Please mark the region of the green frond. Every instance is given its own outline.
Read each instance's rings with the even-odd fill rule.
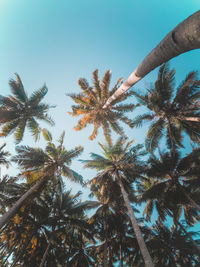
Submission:
[[[116,83],[112,89],[109,94],[109,96],[112,96],[117,90],[122,83],[123,79],[124,78],[119,78]]]
[[[94,91],[95,92],[99,99],[101,99],[102,90],[101,88],[99,79],[98,74],[98,69],[97,69],[92,73],[93,77]]]
[[[115,122],[109,121],[109,124],[112,130],[118,134],[121,135],[125,136],[125,133],[122,127],[121,128],[117,122]]]
[[[40,132],[41,130],[38,123],[37,122],[34,118],[30,118],[29,120],[28,118],[28,121],[27,125],[31,132],[36,142],[37,140],[38,142]]]
[[[75,148],[68,151],[67,152],[65,157],[65,161],[66,160],[70,162],[73,158],[74,159],[80,155],[83,151],[83,147],[82,146],[79,146],[75,147]]]
[[[62,170],[62,174],[68,178],[72,181],[77,183],[81,183],[79,184],[83,185],[83,177],[79,174],[68,167],[64,166],[63,166]]]
[[[5,97],[0,95],[0,106],[7,109],[14,108],[12,109],[17,109],[17,105],[18,103],[14,101],[9,97]]]
[[[177,103],[183,105],[185,105],[187,102],[188,104],[188,98],[199,89],[200,83],[198,79],[198,73],[196,72],[190,72],[186,77],[184,81],[178,86],[176,95],[174,99],[173,103]]]
[[[14,135],[16,143],[17,144],[18,144],[22,141],[26,125],[27,121],[26,123],[26,120],[22,120],[24,121],[20,121],[15,129]]]
[[[68,94],[68,96],[69,96],[73,99],[75,103],[80,104],[87,107],[91,107],[92,106],[91,103],[91,99],[87,97],[86,97],[82,94]]]
[[[112,145],[111,133],[108,122],[105,120],[102,122],[102,127],[105,138],[108,143],[108,144]]]
[[[21,80],[19,75],[16,72],[15,76],[16,74],[16,82],[14,79],[10,79],[9,84],[12,92],[19,101],[25,103],[27,102],[28,98],[25,92],[24,87]]]
[[[159,69],[157,82],[156,80],[155,85],[155,90],[159,95],[163,102],[168,101],[171,99],[173,93],[174,83],[174,79],[175,71],[174,69],[170,71],[168,63],[164,63]]]
[[[148,131],[146,141],[145,139],[145,144],[147,151],[151,152],[151,153],[158,147],[158,143],[160,140],[163,134],[163,129],[165,125],[165,121],[163,119],[159,119],[159,120],[152,124]]]
[[[56,125],[55,124],[53,119],[47,114],[39,113],[41,114],[38,114],[35,116],[36,118],[45,122],[52,126]]]
[[[155,115],[148,113],[144,113],[146,114],[136,116],[133,120],[133,127],[139,128],[140,127],[147,121],[152,121],[154,119]]]
[[[13,120],[9,121],[11,122],[6,122],[6,124],[2,127],[0,135],[3,136],[8,136],[8,135],[13,133],[20,122],[20,119],[15,119]]]
[[[84,91],[88,90],[89,86],[89,85],[86,79],[84,78],[79,78],[78,83],[82,90]]]
[[[47,129],[43,128],[42,130],[42,134],[45,140],[49,142],[52,142],[52,135],[51,134]]]
[[[111,109],[117,110],[115,111],[126,112],[133,111],[135,109],[136,105],[132,104],[121,104],[117,106],[115,106]]]
[[[131,128],[133,128],[134,127],[133,122],[134,121],[128,118],[129,117],[123,116],[121,115],[119,118],[119,120],[123,122],[129,126]]]
[[[48,160],[48,156],[46,154],[42,149],[38,148],[32,148],[28,146],[18,146],[16,147],[17,155],[12,158],[12,161],[18,163],[20,167],[24,169],[25,170],[30,170],[40,167],[38,168],[44,167],[45,162]]]
[[[183,138],[181,134],[181,129],[176,127],[173,123],[168,123],[167,128],[167,144],[169,149],[173,149],[176,148],[176,144],[177,145],[183,148],[184,146],[182,144],[182,140]]]
[[[64,142],[65,135],[65,131],[63,131],[58,140],[58,141],[60,145],[58,146],[62,146]]]
[[[33,92],[28,101],[28,104],[31,105],[35,105],[39,104],[44,97],[47,93],[48,91],[48,89],[45,83],[42,88]]]
[[[147,106],[148,104],[148,99],[147,95],[143,95],[139,93],[138,93],[135,91],[133,91],[133,94],[136,98],[138,102],[142,105]]]
[[[103,158],[99,155],[95,155],[95,159],[93,154],[93,159],[91,160],[82,160],[83,164],[84,162],[84,166],[85,168],[96,169],[98,171],[100,171],[108,169],[112,166],[110,162],[107,159]]]
[[[102,98],[103,100],[107,100],[107,99],[109,95],[109,89],[111,78],[111,71],[109,70],[107,70],[104,75],[102,79],[102,85],[101,83],[102,92]]]

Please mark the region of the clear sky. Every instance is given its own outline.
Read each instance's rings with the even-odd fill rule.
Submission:
[[[113,83],[120,77],[126,78],[152,49],[160,42],[163,37],[179,23],[200,8],[200,0],[170,0],[166,1],[150,0],[35,0],[0,0],[0,94],[9,95],[8,79],[13,78],[15,71],[19,74],[24,84],[26,90],[29,94],[34,90],[40,88],[46,81],[49,91],[45,98],[48,103],[58,105],[51,113],[56,123],[56,127],[49,129],[56,140],[64,129],[66,133],[66,147],[71,148],[80,144],[84,146],[85,151],[80,158],[88,160],[90,152],[100,153],[97,141],[104,141],[101,134],[93,143],[87,139],[92,128],[77,132],[72,130],[77,120],[70,117],[66,114],[71,108],[72,102],[66,93],[79,92],[77,82],[79,77],[83,77],[91,81],[91,74],[98,67],[101,76],[108,68],[112,70]],[[177,68],[177,82],[181,81],[190,70],[199,70],[200,64],[200,50],[195,50],[171,60],[171,66]],[[156,77],[157,70],[155,70],[136,85],[137,89],[146,87],[148,83],[153,82]],[[145,131],[127,130],[129,136],[141,144],[144,140]],[[92,172],[81,169],[81,163],[75,161],[73,168],[83,174],[86,179],[91,179]],[[31,146],[35,146],[34,142],[27,131],[23,143]],[[14,154],[14,146],[13,137],[5,139],[9,148]],[[37,146],[44,146],[43,138]],[[82,188],[73,185],[75,191]],[[5,142],[4,138],[0,140],[0,144]],[[12,169],[13,175],[16,169]]]

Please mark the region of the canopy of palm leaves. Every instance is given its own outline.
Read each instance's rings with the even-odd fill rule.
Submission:
[[[110,181],[117,181],[116,173],[119,172],[126,185],[127,182],[129,185],[139,177],[144,170],[144,166],[142,166],[142,162],[139,158],[147,153],[142,150],[142,145],[133,146],[133,140],[127,142],[125,137],[119,137],[116,143],[112,145],[108,144],[104,144],[98,143],[102,147],[103,156],[91,152],[91,160],[84,160],[81,162],[85,163],[85,167],[99,171],[99,174],[91,180],[95,184],[103,184],[101,181],[110,179]]]
[[[81,93],[77,94],[72,94],[68,95],[73,99],[73,101],[77,104],[72,106],[72,112],[67,113],[73,116],[82,116],[75,128],[77,131],[81,130],[87,126],[87,125],[92,124],[94,128],[93,132],[89,138],[91,140],[95,139],[98,133],[98,130],[101,126],[105,136],[108,142],[111,142],[111,133],[110,129],[114,130],[117,134],[124,135],[124,132],[122,128],[119,124],[119,120],[123,122],[132,128],[132,122],[124,113],[131,111],[135,108],[135,104],[119,104],[133,94],[132,92],[126,93],[113,102],[112,105],[107,108],[103,109],[103,105],[105,104],[107,100],[117,89],[122,80],[121,77],[117,82],[111,90],[109,90],[111,79],[111,71],[106,71],[103,77],[101,83],[98,76],[98,70],[93,71],[93,85],[91,88],[86,80],[87,79],[79,78],[79,85],[82,91]]]
[[[55,183],[50,182],[41,195],[27,205],[22,207],[17,215],[9,223],[0,234],[2,255],[12,255],[13,262],[17,261],[19,263],[24,266],[38,266],[40,264],[48,244],[50,244],[47,255],[45,259],[45,266],[57,266],[58,264],[65,265],[69,259],[73,259],[75,254],[79,253],[79,245],[80,241],[77,231],[81,231],[83,236],[86,236],[89,241],[94,242],[92,235],[92,230],[87,221],[87,217],[84,215],[86,210],[92,208],[92,201],[91,203],[87,201],[83,202],[80,201],[80,192],[72,196],[70,191],[64,191],[62,185],[59,190]],[[81,249],[86,245],[86,241],[82,240]],[[90,265],[81,265],[85,267]],[[76,265],[69,265],[70,266],[78,266]]]
[[[104,195],[104,188],[116,181],[120,188],[120,192],[123,198],[126,207],[130,216],[131,222],[146,266],[154,266],[151,258],[147,248],[144,241],[141,231],[138,225],[130,201],[129,196],[130,192],[134,196],[132,185],[133,182],[140,178],[144,168],[139,160],[140,156],[144,155],[146,152],[140,151],[142,146],[138,145],[131,148],[133,141],[128,142],[122,137],[116,141],[114,145],[109,144],[105,145],[100,144],[103,151],[104,157],[93,153],[91,155],[93,159],[91,160],[85,160],[85,167],[102,171],[94,178],[96,183],[97,181],[101,186],[102,195]]]
[[[174,78],[175,70],[169,70],[168,64],[165,64],[160,67],[157,80],[152,88],[144,95],[134,92],[134,93],[140,104],[146,107],[151,112],[139,115],[134,119],[134,126],[139,127],[146,121],[151,121],[152,123],[147,133],[146,146],[148,150],[152,152],[158,145],[158,143],[163,135],[166,135],[168,148],[171,148],[175,146],[183,147],[182,141],[183,137],[182,132],[186,132],[187,134],[193,142],[198,142],[200,138],[200,113],[199,109],[200,93],[200,81],[198,78],[197,72],[193,71],[188,74],[183,82],[175,90]]]
[[[40,131],[39,125],[37,121],[38,120],[44,121],[51,125],[54,125],[54,122],[48,114],[49,108],[54,107],[45,103],[41,103],[42,100],[47,93],[48,90],[45,84],[41,89],[34,91],[29,98],[25,91],[24,87],[20,78],[18,74],[16,74],[16,80],[11,79],[9,82],[10,87],[13,95],[6,97],[0,95],[0,126],[2,126],[0,136],[7,136],[10,134],[14,133],[16,143],[19,143],[23,138],[24,133],[26,125],[36,140],[38,139]]]
[[[42,171],[46,172],[47,174],[51,172],[58,177],[60,177],[63,175],[67,177],[73,181],[83,184],[82,176],[80,175],[69,167],[73,159],[77,158],[81,153],[83,151],[83,147],[79,146],[67,151],[63,143],[64,141],[65,132],[62,133],[58,141],[58,147],[53,142],[51,134],[44,128],[42,131],[47,143],[45,150],[38,148],[34,148],[27,146],[16,146],[17,155],[12,158],[13,161],[17,163],[24,172],[26,177],[31,171],[32,177],[35,171],[36,173],[36,178],[38,177],[38,173]]]
[[[172,267],[181,266],[185,267],[190,266],[197,266],[199,261],[198,256],[195,252],[195,248],[193,244],[187,237],[183,231],[179,228],[173,228],[170,230],[162,224],[157,223],[153,226],[153,230],[151,233],[151,238],[149,238],[149,247],[151,247],[151,253],[154,260],[155,267],[167,266]]]
[[[144,212],[146,215],[147,220],[150,220],[153,210],[156,209],[160,220],[165,220],[170,211],[174,218],[175,225],[182,215],[182,211],[184,211],[184,216],[186,221],[190,226],[200,220],[199,211],[198,206],[200,202],[199,194],[200,195],[199,187],[194,187],[190,186],[191,182],[199,181],[199,173],[195,173],[193,170],[192,163],[194,156],[200,153],[199,149],[198,149],[185,157],[181,157],[177,150],[170,153],[160,153],[160,159],[153,157],[151,157],[149,161],[150,165],[149,169],[147,170],[147,174],[150,178],[145,181],[138,186],[139,191],[141,194],[141,200],[147,202]]]

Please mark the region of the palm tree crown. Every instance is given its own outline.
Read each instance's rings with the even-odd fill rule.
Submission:
[[[134,121],[134,126],[139,127],[146,121],[151,121],[152,123],[147,133],[146,146],[149,151],[153,151],[157,146],[160,139],[166,132],[168,148],[171,148],[178,145],[178,146],[183,147],[182,142],[182,132],[185,131],[193,142],[199,141],[200,137],[200,114],[199,110],[200,86],[200,80],[198,79],[197,72],[190,72],[182,83],[178,87],[176,92],[174,86],[174,78],[175,70],[170,70],[167,64],[165,64],[160,67],[157,80],[155,83],[153,88],[148,90],[148,91],[144,96],[138,93],[134,93],[139,102],[150,110],[150,113],[146,113],[142,115],[137,116]]]
[[[16,143],[19,143],[23,138],[25,127],[27,126],[30,130],[36,141],[39,138],[40,128],[37,120],[41,120],[46,122],[50,124],[50,125],[54,125],[54,123],[47,113],[52,106],[41,102],[48,90],[45,84],[40,90],[36,90],[29,98],[25,90],[19,75],[16,73],[16,81],[12,79],[9,82],[10,87],[13,95],[6,97],[0,95],[0,124],[2,127],[0,134],[0,136],[6,136],[14,132]]]
[[[62,175],[67,177],[73,181],[78,182],[82,184],[83,183],[82,176],[80,175],[69,167],[72,162],[72,160],[79,156],[84,149],[80,146],[76,147],[70,150],[66,150],[65,146],[63,144],[64,140],[65,132],[62,133],[58,141],[58,147],[53,142],[51,134],[44,128],[42,131],[47,143],[46,149],[44,150],[40,148],[34,148],[27,146],[17,146],[16,149],[18,154],[11,159],[18,164],[24,170],[26,175],[30,172],[35,172],[43,171],[47,173],[52,173],[58,177]]]
[[[69,96],[73,99],[76,104],[72,106],[72,112],[67,113],[73,116],[82,116],[74,130],[81,130],[91,123],[95,127],[89,139],[91,140],[95,139],[98,133],[98,128],[102,127],[104,134],[106,138],[109,143],[111,142],[110,132],[110,128],[116,132],[117,134],[124,135],[124,130],[120,127],[118,122],[121,121],[128,125],[132,128],[132,121],[123,114],[127,112],[133,110],[135,106],[134,104],[124,104],[116,105],[118,104],[126,99],[133,94],[132,92],[126,93],[111,104],[113,105],[103,110],[103,106],[107,100],[117,89],[122,80],[121,77],[117,82],[111,90],[109,90],[110,83],[111,79],[111,71],[106,71],[100,83],[98,75],[98,70],[93,71],[93,87],[90,87],[86,79],[80,78],[79,81],[79,85],[81,88],[82,92],[78,94],[70,94]]]
[[[101,190],[103,195],[105,188],[111,188],[114,183],[119,187],[127,209],[130,216],[131,223],[139,245],[144,261],[146,266],[150,267],[154,266],[151,258],[147,248],[144,241],[141,231],[138,225],[129,199],[130,195],[134,195],[133,193],[132,184],[135,180],[139,178],[144,170],[144,168],[141,163],[139,158],[146,153],[141,150],[142,146],[140,145],[131,148],[133,141],[128,142],[122,137],[118,139],[114,145],[104,145],[100,144],[103,150],[104,157],[93,153],[91,155],[93,159],[91,160],[85,160],[85,167],[91,168],[100,171],[102,171],[92,180],[96,183],[100,183]]]

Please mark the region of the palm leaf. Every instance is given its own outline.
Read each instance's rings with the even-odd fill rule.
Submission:
[[[16,81],[12,79],[9,82],[10,87],[12,92],[19,101],[24,103],[27,102],[28,99],[24,89],[24,87],[21,80],[19,75],[16,72],[15,76],[16,74]]]

